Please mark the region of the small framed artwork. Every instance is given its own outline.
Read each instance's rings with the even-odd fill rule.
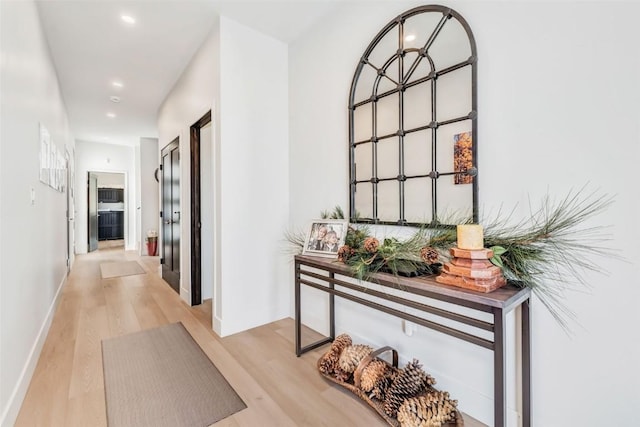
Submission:
[[[348,227],[348,220],[321,219],[322,220],[314,220],[310,225],[304,245],[303,254],[310,255],[336,258],[339,249],[344,243]]]
[[[470,131],[454,135],[454,172],[465,172],[473,167],[472,150],[473,145],[472,132]],[[473,183],[473,176],[465,174],[454,174],[454,184],[469,184]]]

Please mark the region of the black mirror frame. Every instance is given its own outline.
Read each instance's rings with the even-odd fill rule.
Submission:
[[[464,174],[473,177],[472,200],[472,222],[478,222],[478,179],[477,156],[478,137],[477,118],[477,53],[475,39],[467,22],[459,13],[447,7],[438,5],[429,5],[414,8],[401,14],[388,23],[373,39],[362,56],[355,71],[351,86],[348,109],[349,115],[350,209],[350,222],[375,224],[436,227],[449,227],[455,224],[444,224],[438,219],[437,200],[437,179],[446,175]],[[435,118],[422,129],[432,129],[432,149],[435,154],[436,133],[437,127],[465,120],[472,120],[472,167],[462,172],[441,173],[436,170],[425,171],[424,175],[409,177],[404,175],[401,162],[399,174],[396,178],[386,180],[397,180],[399,188],[399,211],[400,217],[396,222],[378,219],[378,183],[382,180],[377,177],[377,158],[375,154],[378,135],[374,134],[369,141],[355,141],[354,112],[360,106],[371,103],[375,104],[379,98],[404,91],[413,85],[431,80],[433,85],[437,77],[467,66],[471,66],[471,110],[467,116],[439,122]],[[441,70],[435,70],[431,62],[431,74],[407,85],[406,79],[398,84],[396,88],[380,94],[377,93],[378,84],[386,68],[397,58],[402,61],[405,52],[403,48],[403,26],[406,19],[420,13],[441,13],[442,18],[429,38],[424,48],[419,50],[421,57],[428,57],[428,49],[449,19],[456,19],[464,29],[469,39],[471,55],[467,60]],[[397,51],[393,52],[384,67],[379,69],[372,65],[378,73],[372,92],[371,98],[356,103],[355,95],[359,79],[364,66],[368,64],[368,58],[383,37],[397,26],[399,33],[399,46]],[[431,178],[431,198],[432,220],[429,224],[408,222],[405,218],[404,203],[404,182],[409,178]],[[356,180],[355,149],[358,144],[373,142],[373,176],[368,180]],[[373,209],[371,218],[360,218],[355,208],[355,194],[357,184],[372,184]],[[405,133],[401,119],[397,134],[400,153],[404,152],[403,140]],[[403,111],[403,96],[399,96],[399,112]],[[435,89],[431,96],[434,103],[436,94]],[[377,118],[374,112],[373,127]]]

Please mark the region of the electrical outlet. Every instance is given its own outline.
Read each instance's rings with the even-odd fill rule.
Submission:
[[[402,324],[403,332],[408,336],[412,336],[415,330],[416,331],[417,329],[417,325],[410,322],[406,320],[402,320]]]

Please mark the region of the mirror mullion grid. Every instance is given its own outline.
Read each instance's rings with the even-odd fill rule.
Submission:
[[[377,224],[421,226],[425,224],[406,220],[406,180],[430,178],[431,184],[431,216],[430,226],[453,226],[449,224],[442,224],[438,214],[438,178],[460,174],[465,172],[439,172],[438,157],[438,128],[470,119],[472,123],[471,130],[473,139],[472,150],[473,187],[472,192],[472,220],[476,223],[478,219],[477,206],[478,200],[477,169],[477,63],[475,41],[467,23],[459,14],[446,7],[433,5],[415,8],[399,16],[385,26],[376,36],[370,44],[360,60],[351,86],[349,110],[350,176],[350,221],[355,222],[365,222]],[[438,77],[471,65],[471,110],[468,115],[438,121],[437,102]],[[470,43],[471,55],[468,59],[439,70],[428,52],[448,22],[453,16],[462,25]],[[406,176],[406,134],[430,129],[431,170],[426,173]],[[405,129],[405,91],[421,84],[430,84],[431,117],[425,117],[425,121],[430,120],[429,124],[414,126],[410,129]],[[421,48],[405,48],[404,32],[406,20],[415,15],[429,12],[443,14],[425,43]],[[396,177],[378,177],[379,168],[378,147],[379,141],[398,136],[398,173]],[[398,181],[398,200],[399,215],[396,221],[391,221],[387,218],[379,218],[379,182]],[[398,93],[397,132],[379,136],[379,100]],[[369,61],[369,56],[383,39],[393,30],[397,25],[398,43],[398,50],[390,56],[380,68]],[[357,218],[355,207],[355,194],[358,184],[370,183],[372,187],[372,205],[371,218]],[[371,104],[371,138],[355,142],[355,109]],[[357,180],[356,169],[355,146],[371,142],[371,178]],[[363,69],[366,65],[372,67],[377,73],[369,99],[355,100],[356,89]],[[430,73],[413,81],[409,81],[424,59],[428,60]],[[394,81],[386,72],[396,58],[398,62],[398,82]],[[381,79],[386,79],[396,86],[379,93]],[[405,64],[405,55],[410,52],[417,52],[415,59],[410,63]],[[407,65],[407,75],[403,74]]]
[[[437,88],[437,79],[435,76],[435,71],[433,61],[429,57],[429,62],[432,68],[432,73],[435,77],[431,79],[431,127],[431,170],[430,174],[431,180],[431,193],[432,223],[438,223],[437,208],[437,180],[438,176],[437,167],[437,132],[438,126],[436,109],[437,107],[437,98],[436,94]]]
[[[432,147],[432,164],[430,176],[432,189],[431,196],[432,217],[431,222],[434,225],[439,223],[437,205],[437,182],[439,175],[437,161],[437,131],[438,127],[437,112],[437,74],[434,62],[428,53],[429,49],[434,42],[448,20],[452,16],[444,12],[442,18],[423,47],[422,51],[424,56],[428,59],[431,71],[431,109],[432,115],[431,119]]]
[[[472,221],[478,224],[479,216],[477,207],[478,203],[478,190],[479,186],[478,182],[477,145],[478,134],[477,123],[477,60],[475,49],[475,41],[471,35],[470,41],[472,44],[472,55],[468,61],[471,67],[472,79],[471,95],[472,109],[469,116],[472,122],[472,168],[475,168],[475,175],[473,175],[472,192]]]
[[[398,50],[397,54],[398,58],[398,74],[399,78],[398,89],[398,141],[399,145],[398,162],[398,178],[399,196],[398,200],[399,206],[399,214],[398,225],[406,225],[405,210],[405,180],[404,137],[404,91],[403,87],[404,71],[404,20],[400,20],[398,27]]]
[[[378,146],[377,129],[377,100],[372,103],[372,136],[371,140],[372,158],[372,176],[371,180],[372,190],[372,219],[375,223],[378,219],[378,202],[377,198],[378,194],[378,190],[377,151]]]

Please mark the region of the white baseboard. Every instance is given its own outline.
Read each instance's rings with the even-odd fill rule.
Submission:
[[[219,317],[215,316],[213,316],[212,323],[212,327],[214,331],[218,336],[222,337],[222,321]]]
[[[190,289],[184,288],[181,284],[180,289],[180,296],[183,301],[189,306],[192,306],[191,296]]]
[[[0,418],[0,426],[5,427],[9,427],[14,425],[17,418],[23,401],[27,391],[48,334],[55,313],[61,296],[61,292],[67,279],[66,273],[59,286],[35,341],[30,352],[16,385]]]

